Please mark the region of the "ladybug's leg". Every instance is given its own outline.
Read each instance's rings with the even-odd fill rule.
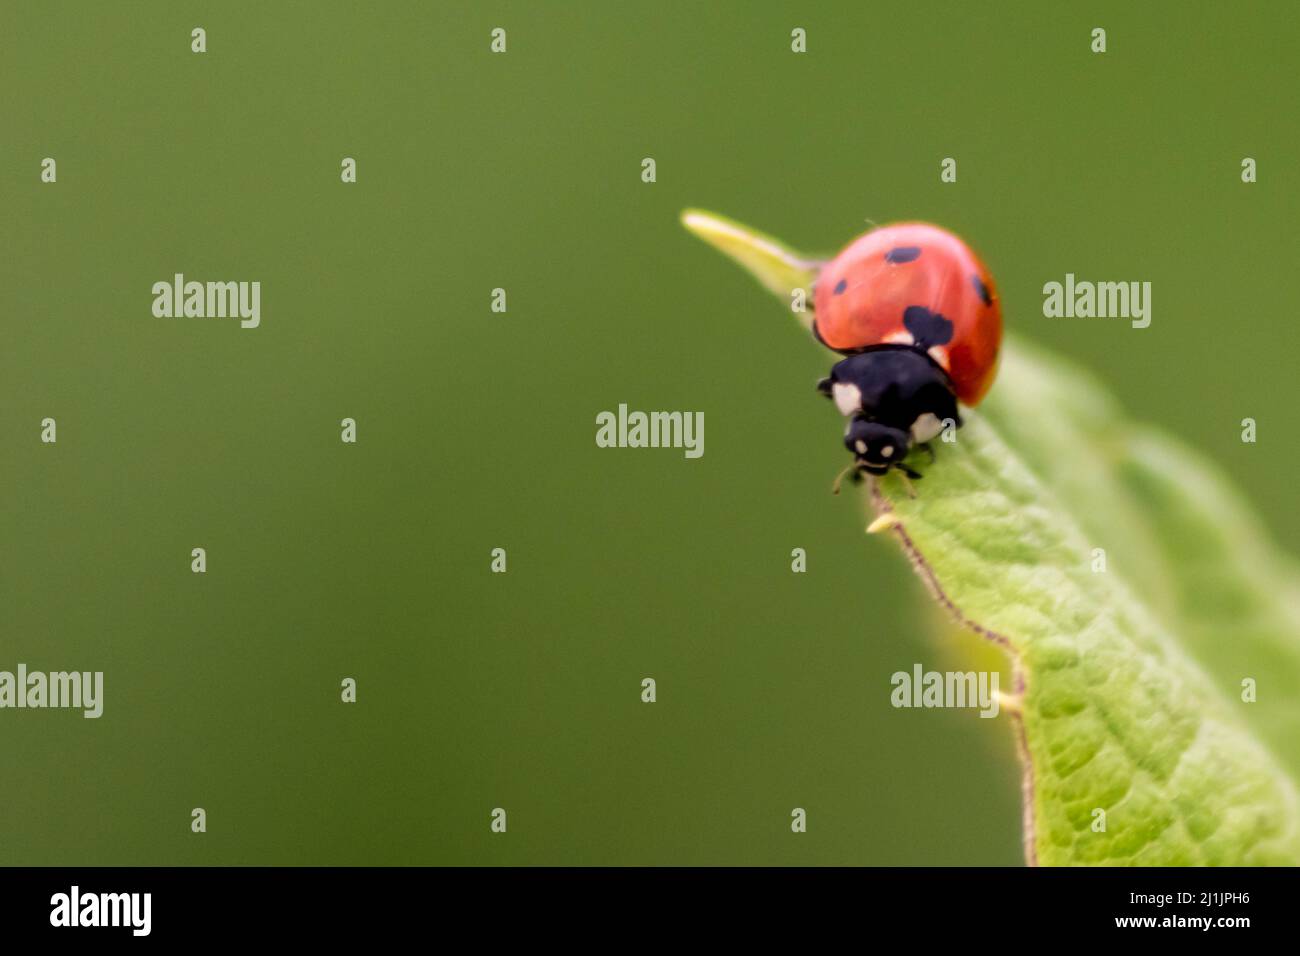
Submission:
[[[817,390],[822,394],[829,399],[832,397],[832,379],[829,377],[824,377],[817,382]]]
[[[936,454],[930,442],[924,442],[916,446],[923,450],[928,454],[930,462],[933,464],[936,459]]]

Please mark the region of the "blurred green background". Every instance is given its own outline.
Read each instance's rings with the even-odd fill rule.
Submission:
[[[838,417],[811,388],[830,363],[752,280],[678,226],[683,206],[715,208],[808,249],[834,250],[875,220],[932,219],[967,237],[996,274],[1011,329],[1077,357],[1144,418],[1195,444],[1236,475],[1287,547],[1300,547],[1289,396],[1300,339],[1294,308],[1297,13],[1291,4],[1041,4],[681,3],[48,3],[0,8],[0,442],[0,668],[105,670],[105,715],[95,722],[68,711],[0,711],[0,864],[378,863],[1021,864],[1018,767],[1008,718],[890,708],[890,673],[991,660],[974,639],[942,628],[893,542],[863,536],[860,504],[827,491],[843,461]],[[152,317],[150,285],[179,271],[191,278],[262,281],[262,325]],[[1123,320],[1043,319],[1041,286],[1069,272],[1086,279],[1152,281],[1153,324],[1140,332]],[[594,415],[618,406],[705,412],[705,454],[596,448]],[[489,54],[489,30],[508,29],[508,54]],[[359,680],[359,703],[338,702],[343,676]],[[1244,416],[1259,419],[1259,444],[1239,442]],[[492,548],[508,549],[508,574],[488,573]],[[339,183],[342,157],[358,159],[358,184]],[[207,548],[208,574],[190,573],[190,548]],[[58,419],[58,445],[38,441],[43,417]],[[339,442],[342,417],[358,419],[358,444]],[[496,806],[509,811],[509,834],[488,832]],[[57,158],[58,184],[38,181],[43,157]],[[207,809],[208,833],[190,833],[190,808]],[[809,810],[808,833],[789,832],[794,806]],[[808,30],[808,54],[789,52],[793,27]],[[1259,183],[1239,181],[1244,156],[1258,159]],[[658,680],[658,703],[640,703],[642,677]],[[1094,26],[1108,29],[1108,53],[1089,52]],[[958,159],[958,183],[940,183],[939,162]],[[808,549],[808,573],[790,573],[793,547]],[[207,29],[208,53],[190,53],[192,27]],[[508,314],[488,311],[496,286],[508,289]],[[658,182],[641,183],[641,158],[657,160]]]

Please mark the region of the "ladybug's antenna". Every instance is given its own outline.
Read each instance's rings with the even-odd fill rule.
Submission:
[[[832,486],[832,494],[838,495],[844,478],[851,473],[854,473],[853,481],[856,483],[860,478],[860,474],[857,463],[853,462],[836,476]]]
[[[923,476],[900,462],[894,466],[907,491],[910,498],[917,498],[917,493],[912,481],[921,479]]]

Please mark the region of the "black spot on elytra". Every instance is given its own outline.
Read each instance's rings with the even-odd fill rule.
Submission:
[[[991,294],[978,275],[972,275],[972,282],[975,290],[985,305],[988,306],[992,304]]]
[[[843,293],[847,287],[847,283],[846,279],[841,279],[834,288],[833,293],[837,295]]]
[[[933,346],[947,344],[953,337],[953,325],[947,318],[922,306],[910,306],[904,310],[903,324],[913,337],[915,345],[922,349],[928,349]]]
[[[894,264],[908,263],[914,261],[920,257],[921,253],[920,247],[911,246],[913,247],[895,247],[885,254],[885,261]]]

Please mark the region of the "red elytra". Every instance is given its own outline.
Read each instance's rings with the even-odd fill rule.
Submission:
[[[970,407],[978,403],[989,389],[995,376],[1002,331],[1000,304],[990,273],[973,251],[957,236],[930,223],[910,222],[878,227],[853,241],[819,272],[814,297],[814,332],[825,345],[838,352],[852,354],[883,345],[913,345],[913,337],[902,320],[907,309],[920,306],[952,323],[952,339],[925,351],[948,375],[958,399]]]

